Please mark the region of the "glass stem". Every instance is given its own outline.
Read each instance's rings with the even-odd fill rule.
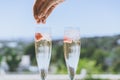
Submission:
[[[41,79],[44,80],[46,79],[46,73],[47,73],[43,68],[41,71]]]
[[[69,68],[68,67],[69,71],[70,80],[74,80],[75,72],[74,68],[70,67]]]
[[[70,80],[74,80],[74,75],[73,74],[71,75],[70,73]]]

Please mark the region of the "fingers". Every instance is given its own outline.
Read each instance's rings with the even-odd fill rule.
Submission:
[[[50,8],[46,14],[44,18],[44,20],[42,20],[42,23],[46,23],[46,20],[48,17],[52,12],[57,5],[56,3],[55,5]]]
[[[38,18],[37,13],[36,1],[35,4],[33,7],[33,14],[35,19],[37,19]]]
[[[38,9],[37,8],[38,12],[39,12],[39,11],[46,1],[47,0],[38,0],[39,2],[38,3],[38,7],[37,5]]]
[[[50,15],[56,6],[64,1],[65,0],[36,0],[36,1],[33,7],[34,14],[34,18],[35,18],[37,23],[44,23],[42,24],[46,23],[46,20],[49,15]]]
[[[45,0],[36,0],[33,7],[33,11],[34,17],[36,20],[37,22],[39,18],[38,19],[38,14],[39,10],[43,4],[44,4]]]
[[[45,24],[47,22],[45,21],[44,20],[45,16],[43,17],[42,18],[37,20],[38,25],[39,24],[41,23]]]
[[[41,23],[41,19],[38,19],[36,20],[38,24]]]
[[[41,10],[40,10],[38,14],[39,18],[43,17],[44,15],[45,14],[46,14],[51,7],[57,4],[57,5],[63,2],[65,0],[52,0],[50,1],[48,0],[44,5]]]

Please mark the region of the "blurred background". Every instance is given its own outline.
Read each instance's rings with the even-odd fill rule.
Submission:
[[[54,74],[67,74],[67,72],[63,54],[63,35],[64,27],[69,26],[76,27],[80,27],[81,43],[81,49],[80,58],[77,70],[77,74],[79,74],[84,70],[89,74],[119,74],[120,72],[120,4],[120,0],[67,0],[63,3],[57,6],[50,16],[49,16],[46,24],[36,24],[36,23],[33,16],[33,8],[34,0],[10,0],[12,1],[5,0],[1,0],[0,3],[0,73],[6,73],[29,74],[38,73],[38,70],[36,62],[34,44],[34,35],[35,27],[38,26],[50,26],[52,29],[52,37],[53,41],[52,56],[49,71],[49,73]]]

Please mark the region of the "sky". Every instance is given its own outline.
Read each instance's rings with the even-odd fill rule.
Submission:
[[[63,3],[57,6],[50,16],[48,18],[46,24],[36,24],[35,20],[33,16],[33,8],[34,0],[0,0],[0,40],[3,39],[18,39],[22,38],[27,39],[34,38],[35,27],[38,26],[50,26],[52,30],[52,34],[51,32],[53,38],[62,38],[64,30],[64,28],[69,26],[74,27],[79,27],[80,29],[80,33],[81,37],[85,37],[104,36],[108,36],[120,34],[120,0],[67,0]]]

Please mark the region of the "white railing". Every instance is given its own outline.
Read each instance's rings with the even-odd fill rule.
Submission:
[[[0,75],[0,80],[40,80],[40,75],[36,74],[8,74],[4,75]],[[115,80],[120,80],[120,75],[118,74],[119,75],[107,74],[94,74],[93,73],[92,78],[97,79],[101,79],[106,80],[104,79]],[[48,73],[47,80],[69,80],[69,76],[67,74],[63,75],[49,75]],[[75,80],[80,80],[85,78],[85,76],[80,75],[76,75],[75,78]]]

